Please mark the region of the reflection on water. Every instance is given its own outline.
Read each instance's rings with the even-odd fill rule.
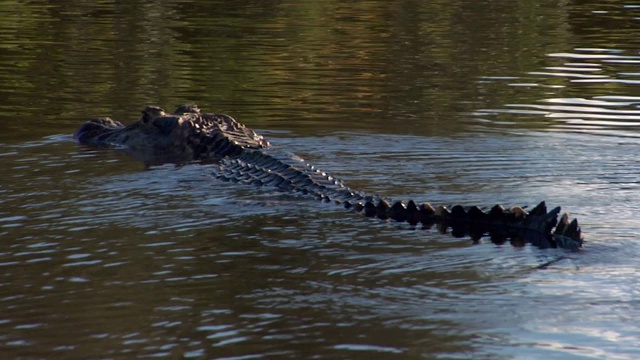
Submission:
[[[636,133],[627,130],[640,127],[640,111],[640,97],[629,95],[634,93],[628,87],[640,84],[638,72],[626,72],[626,68],[636,67],[640,62],[640,56],[624,54],[622,50],[576,48],[574,53],[552,53],[547,56],[563,62],[558,66],[546,66],[543,71],[531,71],[522,77],[506,78],[484,77],[481,83],[506,82],[506,86],[529,87],[540,87],[555,90],[546,90],[545,94],[559,95],[565,92],[577,94],[578,86],[582,96],[592,93],[601,94],[589,98],[579,97],[552,97],[540,99],[531,104],[513,103],[505,104],[503,109],[482,109],[473,113],[477,116],[502,124],[501,114],[524,115],[538,121],[545,119],[552,121],[553,128],[571,131],[605,135],[638,137]],[[537,82],[527,82],[530,77]],[[607,88],[605,92],[600,91],[603,86]],[[562,79],[563,83],[558,83],[556,79]],[[584,88],[593,85],[595,89]]]
[[[41,2],[9,2],[0,22],[0,248],[0,352],[8,358],[368,358],[638,358],[640,305],[638,288],[640,179],[635,163],[638,112],[638,6],[613,1],[359,1],[282,1]],[[68,135],[87,118],[107,115],[129,123],[146,104],[172,105],[194,101],[206,109],[230,113],[269,138],[276,147],[291,150],[355,188],[397,198],[412,198],[439,203],[532,205],[543,199],[579,217],[587,242],[581,253],[493,245],[487,240],[479,245],[430,229],[363,218],[341,208],[274,191],[214,181],[206,166],[164,166],[148,168],[115,151],[76,147]],[[565,256],[547,270],[536,270],[536,265]]]

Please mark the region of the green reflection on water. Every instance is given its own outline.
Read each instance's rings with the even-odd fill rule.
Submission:
[[[546,53],[565,48],[573,37],[567,24],[567,9],[553,1],[470,1],[395,2],[365,1],[346,4],[340,1],[312,1],[112,2],[5,2],[6,11],[0,22],[0,93],[6,99],[0,105],[0,119],[6,128],[0,140],[33,139],[39,136],[71,132],[78,123],[93,116],[108,115],[126,121],[134,120],[143,106],[152,103],[172,108],[176,103],[197,102],[205,109],[230,113],[254,127],[292,130],[303,134],[331,129],[381,131],[427,135],[438,133],[449,134],[465,130],[465,118],[458,115],[500,100],[510,89],[486,92],[477,82],[478,76],[516,74],[534,70]]]

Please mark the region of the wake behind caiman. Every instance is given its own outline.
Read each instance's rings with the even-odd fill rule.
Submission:
[[[292,153],[273,149],[267,140],[228,115],[204,113],[195,105],[182,105],[172,114],[167,114],[163,109],[153,106],[146,107],[140,120],[127,126],[108,117],[96,118],[88,121],[77,130],[74,137],[81,144],[98,147],[114,147],[124,149],[135,158],[149,165],[168,163],[182,164],[191,162],[214,163],[214,177],[221,180],[253,185],[275,187],[283,191],[308,195],[327,202],[335,202],[366,216],[424,225],[428,227],[435,225],[444,233],[450,227],[454,236],[469,235],[475,242],[487,234],[495,244],[510,241],[514,246],[530,243],[541,248],[558,247],[575,250],[582,247],[583,241],[577,220],[570,221],[566,213],[559,218],[560,206],[548,211],[544,201],[529,211],[517,206],[506,208],[498,204],[485,210],[477,206],[433,206],[428,203],[394,201],[378,195],[371,195],[351,189],[334,177],[317,169]]]

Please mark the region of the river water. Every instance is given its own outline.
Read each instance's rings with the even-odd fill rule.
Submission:
[[[277,1],[2,1],[0,37],[0,358],[207,358],[424,359],[435,358],[524,359],[637,359],[640,355],[640,220],[640,177],[636,157],[640,150],[640,2],[604,0]],[[292,151],[358,190],[437,203],[534,205],[543,199],[579,218],[586,242],[581,252],[481,243],[403,224],[366,219],[338,207],[275,191],[215,181],[204,165],[160,166],[149,168],[116,151],[78,147],[70,134],[89,117],[107,116],[131,123],[147,103],[170,108],[182,103],[197,103],[206,111],[228,113],[267,137],[275,147]],[[560,257],[565,257],[543,271],[535,266]]]

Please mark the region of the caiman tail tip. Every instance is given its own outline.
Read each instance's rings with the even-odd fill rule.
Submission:
[[[552,235],[558,246],[559,247],[569,249],[575,251],[582,247],[584,241],[581,232],[577,219],[573,219],[570,223],[568,214],[564,213],[560,219]]]
[[[544,200],[531,210],[529,214],[530,228],[539,231],[544,234],[550,234],[550,238],[555,243],[555,247],[563,248],[575,251],[582,247],[583,240],[580,228],[576,219],[569,221],[569,217],[566,213],[560,216],[561,210],[560,205],[547,212]]]

